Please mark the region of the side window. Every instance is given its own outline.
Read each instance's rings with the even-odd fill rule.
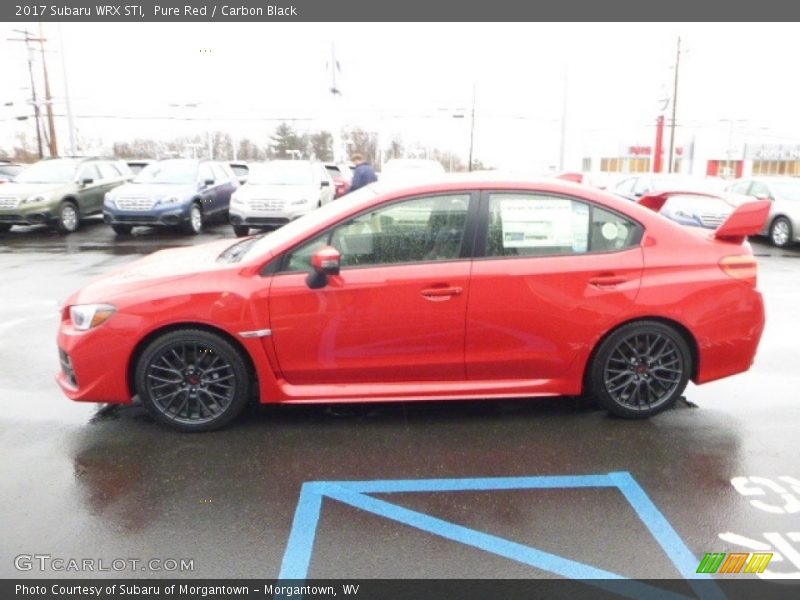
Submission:
[[[317,249],[330,244],[342,253],[342,267],[398,264],[418,262],[454,260],[460,257],[470,197],[467,193],[419,198],[395,203],[361,215],[308,242],[288,255],[284,271],[306,271],[310,269],[310,257]]]
[[[205,182],[209,180],[214,180],[215,182],[217,178],[211,168],[210,164],[206,162],[201,164],[199,168],[199,173],[198,175],[200,182]]]
[[[119,179],[121,175],[114,165],[110,163],[99,163],[97,165],[103,180],[110,180]]]
[[[589,252],[606,252],[620,250],[635,246],[640,242],[642,234],[642,227],[635,222],[618,214],[596,206],[591,207],[591,229],[589,239]]]
[[[750,192],[750,196],[761,197],[772,197],[769,188],[763,183],[755,181],[757,182],[753,182]]]
[[[552,256],[614,251],[634,246],[640,242],[642,230],[640,226],[627,218],[605,209],[577,200],[540,194],[520,194],[498,193],[490,195],[486,253],[488,257],[535,256]]]
[[[750,181],[741,181],[743,182],[738,182],[732,185],[729,189],[730,192],[741,194],[748,194],[748,189],[750,185]]]
[[[231,179],[229,175],[225,171],[225,169],[220,165],[215,163],[210,165],[214,174],[214,178],[218,183],[227,181]]]
[[[575,200],[539,194],[492,193],[489,197],[489,214],[486,249],[487,257],[528,256],[545,256],[584,253],[588,251],[589,215],[589,204]]]
[[[637,178],[628,178],[618,183],[615,189],[619,192],[623,194],[628,194],[632,193],[632,189],[635,182]]]
[[[78,172],[78,181],[80,182],[86,179],[90,179],[96,182],[100,179],[100,174],[95,164],[86,164],[81,167]]]

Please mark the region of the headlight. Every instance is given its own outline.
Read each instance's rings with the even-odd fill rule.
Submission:
[[[166,204],[174,204],[179,202],[180,198],[176,196],[172,196],[170,197],[165,197],[161,199],[160,199],[158,203],[163,205]]]
[[[305,204],[309,201],[308,200],[304,198],[302,199],[294,200],[289,203],[292,205],[298,205]]]
[[[117,311],[114,306],[106,304],[89,304],[85,305],[75,305],[70,307],[70,318],[73,325],[77,330],[84,331],[99,326],[110,318]]]
[[[244,199],[239,196],[235,194],[234,193],[231,197],[231,203],[234,204],[245,204],[245,203]]]
[[[41,203],[46,201],[45,197],[41,195],[37,195],[26,198],[22,200],[21,205],[30,204],[36,204]]]

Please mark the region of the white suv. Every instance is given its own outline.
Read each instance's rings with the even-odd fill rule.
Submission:
[[[275,160],[265,163],[250,163],[247,183],[239,188],[232,197],[229,211],[230,221],[237,236],[242,237],[248,235],[251,227],[275,229],[333,200],[335,191],[333,181],[322,163],[304,160]]]

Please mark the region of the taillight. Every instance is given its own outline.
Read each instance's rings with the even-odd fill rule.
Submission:
[[[755,287],[757,282],[757,262],[753,256],[741,255],[733,255],[722,258],[719,263],[720,269],[730,277],[741,280]]]

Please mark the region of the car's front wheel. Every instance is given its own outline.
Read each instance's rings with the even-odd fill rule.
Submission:
[[[80,224],[80,217],[78,208],[74,202],[68,200],[61,203],[59,208],[56,226],[59,233],[64,234],[69,234],[77,231]]]
[[[233,225],[233,230],[236,237],[245,237],[249,235],[250,230],[249,226],[243,225]]]
[[[191,206],[188,220],[183,227],[184,232],[191,235],[196,235],[202,232],[203,225],[203,214],[199,204],[195,202]]]
[[[0,224],[0,233],[4,233],[8,232],[11,229],[12,225],[10,224]]]
[[[135,378],[136,390],[143,404],[155,419],[181,431],[194,432],[214,430],[230,423],[242,410],[247,403],[251,378],[244,358],[230,342],[217,334],[197,329],[183,329],[169,332],[153,340],[142,353],[136,365]]]
[[[774,220],[770,228],[770,238],[773,244],[777,247],[783,248],[789,245],[793,238],[792,225],[788,218],[780,216]]]
[[[597,350],[590,366],[588,381],[590,390],[601,406],[613,414],[629,418],[646,418],[671,407],[682,394],[688,382],[692,367],[691,352],[683,336],[670,326],[654,321],[642,321],[622,326],[603,341]]]

